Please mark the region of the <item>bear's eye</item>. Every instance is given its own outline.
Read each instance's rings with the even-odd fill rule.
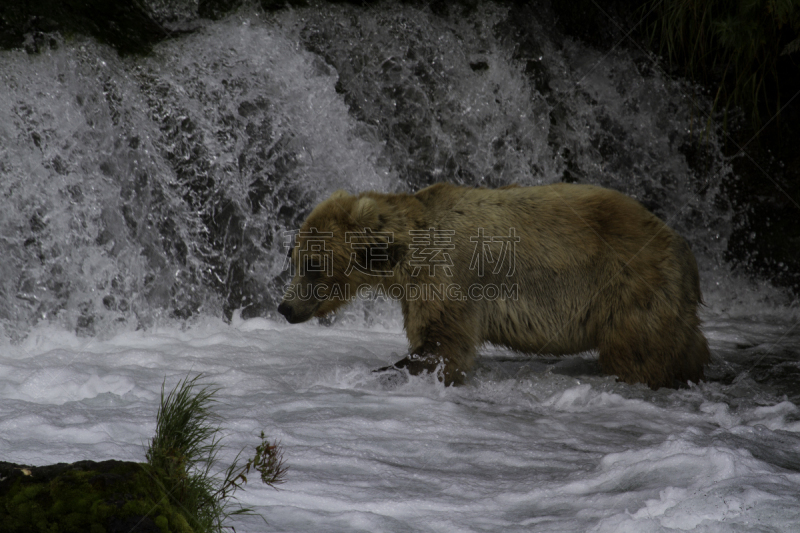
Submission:
[[[300,260],[303,267],[303,273],[306,278],[310,280],[317,280],[324,276],[327,264],[323,262],[322,257],[318,254],[303,255]]]

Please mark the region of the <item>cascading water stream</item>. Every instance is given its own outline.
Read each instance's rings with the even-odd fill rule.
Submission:
[[[719,187],[730,171],[711,138],[701,142],[685,85],[662,76],[653,57],[622,51],[602,53],[547,28],[530,7],[507,8],[491,4],[441,17],[428,10],[388,3],[380,9],[328,6],[267,14],[251,8],[156,47],[151,56],[121,58],[109,48],[80,37],[62,39],[35,56],[21,51],[1,52],[0,160],[3,250],[0,315],[8,336],[19,339],[39,320],[57,321],[81,334],[93,335],[146,326],[165,319],[231,313],[241,307],[244,317],[273,314],[284,281],[285,231],[295,229],[313,204],[335,189],[409,191],[441,180],[483,186],[573,181],[605,185],[633,195],[688,238],[700,262],[706,299],[717,312],[778,293],[733,280],[722,258],[730,228],[730,210]]]

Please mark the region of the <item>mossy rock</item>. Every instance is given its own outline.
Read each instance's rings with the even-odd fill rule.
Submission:
[[[110,460],[101,462],[83,461],[71,464],[59,464],[37,467],[0,462],[0,522],[3,533],[193,533],[186,516],[179,508],[172,506],[169,499],[153,476],[148,464]]]

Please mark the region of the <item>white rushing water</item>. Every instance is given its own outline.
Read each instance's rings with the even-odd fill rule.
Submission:
[[[724,259],[733,216],[720,189],[730,170],[712,138],[699,148],[686,86],[659,73],[652,58],[620,50],[598,51],[494,4],[445,18],[422,8],[387,2],[375,9],[323,5],[266,15],[253,7],[156,46],[151,56],[125,58],[87,38],[72,36],[38,55],[0,51],[0,460],[34,465],[104,459],[143,461],[145,442],[152,437],[161,387],[202,372],[217,387],[228,447],[222,462],[257,444],[260,430],[281,441],[289,471],[280,491],[250,483],[239,496],[264,517],[233,520],[237,532],[694,531],[800,531],[800,318],[787,292],[740,278]],[[283,283],[284,230],[294,230],[312,205],[334,189],[410,190],[441,179],[472,185],[537,184],[565,180],[606,185],[633,195],[686,236],[698,258],[707,307],[702,311],[713,359],[705,382],[682,390],[651,390],[599,375],[594,353],[562,359],[529,357],[484,347],[477,371],[463,388],[446,388],[428,376],[390,383],[371,371],[401,358],[408,349],[395,306],[360,303],[343,312],[332,326],[288,325],[273,311]],[[699,166],[684,155],[691,149],[706,151]],[[229,324],[219,317],[237,308]]]
[[[407,347],[401,330],[287,325],[263,319],[235,320],[232,325],[209,321],[186,329],[168,328],[122,334],[103,341],[45,328],[35,330],[23,344],[3,348],[0,364],[0,452],[3,460],[34,465],[90,459],[144,460],[144,443],[152,436],[162,380],[170,387],[186,376],[204,372],[207,382],[220,386],[218,413],[222,414],[227,446],[223,463],[243,447],[254,448],[261,430],[282,443],[289,470],[286,482],[277,491],[252,481],[238,496],[268,521],[250,518],[231,521],[237,531],[429,531],[434,532],[507,531],[797,531],[800,515],[800,416],[796,402],[751,378],[748,366],[730,383],[712,382],[682,390],[651,390],[598,375],[592,354],[562,360],[520,357],[510,353],[486,351],[474,379],[461,388],[445,388],[432,378],[415,377],[403,384],[388,385],[370,370],[388,363]],[[715,356],[712,373],[720,373],[746,345],[773,354],[800,341],[780,320],[756,323],[742,319],[710,320],[705,327]],[[796,355],[783,363],[797,366]]]

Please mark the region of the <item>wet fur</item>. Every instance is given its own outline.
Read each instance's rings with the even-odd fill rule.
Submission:
[[[523,188],[477,189],[437,183],[412,195],[368,192],[353,196],[340,191],[314,209],[302,228],[332,232],[333,276],[322,281],[351,285],[353,295],[358,285],[457,284],[464,289],[475,283],[518,284],[518,300],[401,300],[404,324],[411,348],[409,356],[396,364],[415,373],[432,370],[442,362],[447,383],[461,383],[474,365],[477,348],[487,342],[527,353],[571,354],[597,348],[602,371],[628,383],[642,382],[655,389],[701,380],[710,356],[696,311],[701,300],[696,262],[685,240],[633,199],[614,191],[594,186],[563,184]],[[447,277],[439,266],[431,277],[424,267],[416,277],[412,276],[409,229],[453,230],[452,277]],[[505,267],[495,275],[489,267],[482,278],[468,268],[476,245],[468,239],[483,227],[487,236],[506,236],[512,226],[521,240],[516,246],[515,270],[509,278]],[[345,232],[365,232],[392,232],[395,242],[384,244],[389,256],[381,270],[393,271],[392,275],[378,278],[353,271],[350,276],[343,275],[353,251],[344,238]],[[344,302],[333,300],[306,302],[288,298],[280,306],[298,320],[324,315],[339,307]],[[292,253],[295,264],[301,260],[302,238]],[[321,281],[294,277],[293,284]],[[500,250],[499,244],[491,248],[496,257]]]

